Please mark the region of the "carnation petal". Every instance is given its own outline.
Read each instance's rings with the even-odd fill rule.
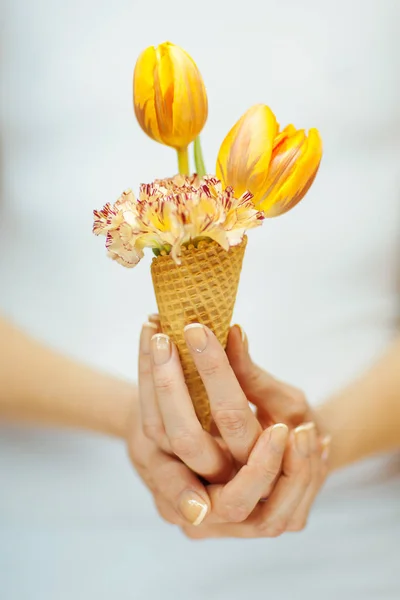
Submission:
[[[182,246],[207,238],[215,241],[226,250],[242,241],[246,230],[262,225],[263,214],[255,208],[252,193],[246,192],[237,198],[232,187],[224,189],[220,180],[212,176],[200,178],[196,175],[188,177],[178,175],[170,179],[156,180],[152,183],[140,185],[138,201],[131,190],[126,190],[113,205],[107,204],[99,211],[94,211],[93,233],[106,235],[106,248],[112,259],[128,267],[134,267],[143,256],[143,248],[150,247],[170,251],[171,257],[179,265]]]

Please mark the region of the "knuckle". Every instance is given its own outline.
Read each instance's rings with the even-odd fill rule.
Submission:
[[[307,519],[305,518],[297,518],[299,519],[295,519],[288,524],[287,531],[294,532],[299,532],[306,528],[307,524]]]
[[[189,430],[180,432],[173,437],[170,438],[170,442],[171,448],[173,453],[180,457],[184,459],[189,460],[199,455],[201,446],[200,441],[198,436]]]
[[[139,447],[131,445],[128,450],[129,455],[130,459],[134,465],[140,476],[144,479],[144,474],[146,471],[147,467],[140,451]]]
[[[304,410],[307,406],[307,404],[306,397],[303,391],[297,388],[293,388],[292,393],[293,401],[297,404],[298,408],[303,408]]]
[[[295,423],[302,422],[307,411],[308,406],[306,398],[304,393],[300,390],[296,388],[292,388],[289,393],[290,403],[288,409],[289,414],[289,418]]]
[[[164,429],[163,425],[154,423],[147,422],[143,422],[143,431],[146,437],[154,441],[156,441],[160,440],[164,437],[165,433],[165,429]]]
[[[172,378],[168,375],[157,375],[154,379],[154,386],[156,390],[157,393],[166,394],[171,393],[173,389],[173,382]]]
[[[282,517],[275,517],[275,518],[262,521],[259,526],[259,530],[263,536],[267,537],[271,537],[273,538],[281,536],[287,529],[287,520]]]
[[[277,477],[278,473],[278,471],[273,469],[266,466],[262,466],[264,467],[261,467],[261,473],[262,477],[266,484],[270,484],[270,483],[274,482]]]
[[[226,504],[220,512],[223,514],[219,515],[228,522],[235,523],[240,523],[246,520],[249,514],[249,509],[244,501],[238,500],[236,503]]]
[[[212,378],[218,375],[220,371],[221,366],[221,362],[212,357],[208,357],[208,359],[199,367],[199,371],[203,377],[204,376],[208,378]]]
[[[128,453],[131,460],[135,466],[139,470],[147,470],[147,455],[143,451],[143,442],[146,441],[142,436],[136,436],[131,440],[129,440],[128,449]]]
[[[152,369],[150,360],[145,360],[142,356],[139,362],[139,376],[142,377],[149,377],[152,373]]]
[[[247,433],[247,420],[245,416],[245,411],[242,409],[230,409],[222,408],[215,411],[213,416],[217,426],[225,431],[230,433],[236,437],[241,438],[245,437]]]

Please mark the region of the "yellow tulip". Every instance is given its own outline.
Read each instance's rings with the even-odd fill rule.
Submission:
[[[221,147],[217,163],[217,175],[225,184],[234,187],[236,193],[241,193],[247,188],[254,196],[253,200],[257,209],[263,211],[266,217],[273,217],[285,213],[296,205],[304,196],[315,179],[322,156],[322,142],[317,129],[310,129],[308,135],[302,130],[298,130],[291,124],[278,133],[278,126],[272,118],[273,114],[267,106],[257,105],[249,110],[234,127],[225,139]]]
[[[278,132],[278,125],[274,114],[267,106],[259,104],[250,108],[239,120],[229,132],[222,144],[218,156],[216,170],[217,177],[222,181],[225,186],[232,186],[238,197],[248,190],[254,194],[254,190],[258,190],[263,185],[270,162],[274,140]]]
[[[208,113],[208,105],[206,92],[203,80],[193,59],[181,48],[167,41],[157,47],[149,47],[141,54],[136,63],[133,80],[133,94],[135,114],[140,125],[146,134],[156,141],[179,150],[185,149],[200,133],[206,121]]]
[[[272,217],[285,213],[295,206],[305,195],[311,186],[317,174],[322,156],[322,141],[317,128],[310,129],[307,136],[304,130],[296,130],[293,125],[289,125],[277,137],[274,143],[268,174],[264,185],[255,199],[256,207],[264,212],[265,216]]]

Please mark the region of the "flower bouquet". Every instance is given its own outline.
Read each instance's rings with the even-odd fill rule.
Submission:
[[[168,42],[145,50],[136,63],[133,80],[133,100],[136,117],[141,127],[152,139],[175,149],[178,157],[179,175],[141,185],[137,198],[128,188],[112,206],[109,202],[100,210],[94,210],[94,233],[105,235],[108,255],[125,267],[134,267],[144,255],[144,248],[152,248],[154,255],[151,271],[162,331],[177,345],[188,388],[198,417],[204,428],[209,429],[212,420],[206,392],[185,344],[183,329],[188,323],[199,322],[213,330],[225,348],[235,302],[247,239],[245,232],[261,225],[264,219],[280,215],[291,209],[303,198],[315,178],[322,156],[321,137],[316,129],[298,130],[291,124],[281,130],[270,107],[260,104],[251,107],[234,126],[223,141],[217,158],[215,175],[206,175],[199,135],[205,124],[208,112],[206,89],[196,64],[184,50]],[[195,173],[190,172],[188,148],[193,142]]]

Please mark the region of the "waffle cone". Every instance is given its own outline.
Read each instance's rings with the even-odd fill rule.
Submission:
[[[196,322],[206,325],[213,331],[224,348],[226,347],[227,339],[236,297],[247,239],[245,236],[242,243],[226,251],[216,242],[200,241],[197,247],[191,246],[182,248],[181,263],[178,267],[170,255],[161,255],[153,259],[151,269],[153,282],[160,318],[162,331],[169,336],[178,348],[186,382],[196,413],[204,429],[209,430],[211,423],[210,405],[206,391],[185,342],[183,331],[185,325]]]

